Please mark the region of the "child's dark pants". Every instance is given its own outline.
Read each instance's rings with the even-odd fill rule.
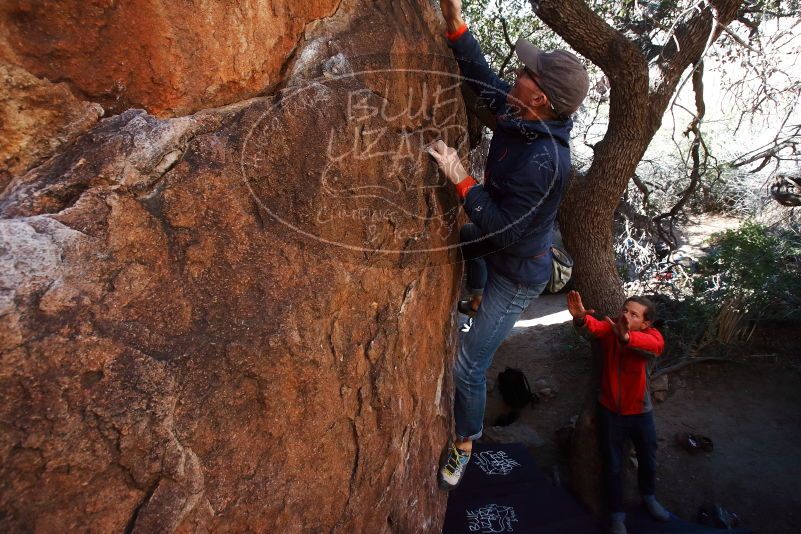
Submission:
[[[599,442],[604,464],[603,469],[603,486],[609,513],[623,512],[623,498],[622,477],[623,463],[626,459],[625,448],[626,440],[631,438],[637,454],[639,491],[641,495],[655,495],[655,478],[657,439],[652,411],[634,415],[619,415],[598,404]]]

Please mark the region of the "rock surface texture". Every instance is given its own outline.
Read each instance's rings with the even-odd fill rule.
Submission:
[[[102,106],[78,100],[64,84],[54,84],[37,78],[23,69],[0,62],[0,158],[0,192],[7,186],[13,176],[21,174],[43,161],[96,123],[103,113]]]
[[[3,30],[2,59],[14,65],[16,78],[53,91],[49,81],[62,80],[70,90],[68,109],[53,114],[49,145],[45,126],[25,145],[46,147],[17,167],[4,163],[10,181],[0,195],[0,532],[440,532],[446,497],[436,486],[435,466],[450,425],[451,366],[456,342],[453,309],[459,282],[455,195],[420,148],[438,136],[465,149],[466,123],[454,65],[431,6],[426,1],[260,2],[181,3],[152,1],[116,2],[63,2],[46,12],[40,3],[12,1],[0,8]],[[107,105],[115,102],[103,120],[91,101]],[[115,79],[124,80],[119,94],[113,94]],[[265,96],[241,100],[267,88]]]
[[[129,0],[122,2],[91,0],[64,0],[57,2],[39,2],[28,0],[9,0],[0,4],[0,60],[24,67],[34,75],[68,83],[75,93],[117,111],[133,106],[142,107],[159,116],[180,114],[236,101],[259,93],[281,81],[283,70],[310,26],[335,12],[341,0],[219,0],[212,2],[173,2],[166,0]]]

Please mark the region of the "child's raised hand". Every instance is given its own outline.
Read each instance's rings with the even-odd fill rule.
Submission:
[[[573,317],[577,319],[584,318],[585,315],[594,313],[595,309],[587,310],[585,309],[580,295],[578,291],[573,290],[568,293],[567,298],[567,302],[568,310]]]
[[[625,314],[621,314],[617,321],[607,316],[605,317],[605,321],[610,324],[612,330],[616,335],[622,343],[628,343],[630,338],[629,333],[629,322]]]

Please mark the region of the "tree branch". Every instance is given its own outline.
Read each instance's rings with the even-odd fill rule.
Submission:
[[[578,52],[600,68],[610,79],[612,85],[629,79],[643,71],[647,72],[647,64],[640,50],[620,32],[611,26],[598,15],[582,0],[531,0],[532,8],[539,18]]]
[[[501,24],[503,36],[505,41],[509,47],[509,51],[500,66],[499,71],[499,75],[504,78],[505,75],[505,70],[510,61],[514,55],[515,43],[512,42],[509,34],[507,21],[500,13],[497,17]]]
[[[736,16],[743,0],[705,0],[703,9],[676,29],[673,40],[667,44],[663,50],[662,60],[658,62],[661,78],[657,83],[650,98],[650,104],[655,109],[666,109],[668,101],[674,95],[681,79],[681,74],[691,65],[697,65],[711,44]]]
[[[702,61],[693,69],[692,81],[695,98],[696,111],[684,135],[688,136],[692,133],[693,139],[690,151],[692,166],[690,173],[690,184],[680,195],[679,199],[669,211],[654,218],[654,222],[661,235],[661,220],[670,219],[670,225],[672,230],[674,220],[695,192],[706,169],[706,164],[708,157],[708,152],[704,143],[700,127],[706,111],[704,97],[703,76],[704,70]],[[700,151],[703,147],[705,154],[702,162]],[[676,242],[668,241],[672,249]]]

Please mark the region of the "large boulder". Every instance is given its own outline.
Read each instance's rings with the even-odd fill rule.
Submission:
[[[161,118],[135,108],[105,119],[40,165],[9,183],[0,201],[0,530],[19,532],[439,532],[447,498],[436,486],[435,465],[450,428],[450,370],[455,347],[453,305],[459,282],[456,198],[421,148],[437,136],[466,149],[466,120],[452,60],[428,2],[343,2],[336,14],[307,28],[275,94],[175,118]],[[244,34],[215,32],[225,50]],[[180,35],[172,48],[186,47],[194,34]],[[200,45],[195,61],[202,65],[209,51]],[[248,46],[262,34],[244,33]],[[159,101],[175,102],[169,89]],[[270,30],[280,35],[288,21]]]
[[[99,102],[116,113],[134,105],[161,116],[172,116],[237,101],[276,85],[282,78],[282,71],[310,24],[335,12],[341,0],[272,0],[268,1],[218,0],[211,2],[178,2],[166,0],[129,0],[122,2],[67,0],[56,2],[36,2],[29,0],[10,0],[0,3],[0,60],[23,67],[36,76],[68,83],[81,98]]]

